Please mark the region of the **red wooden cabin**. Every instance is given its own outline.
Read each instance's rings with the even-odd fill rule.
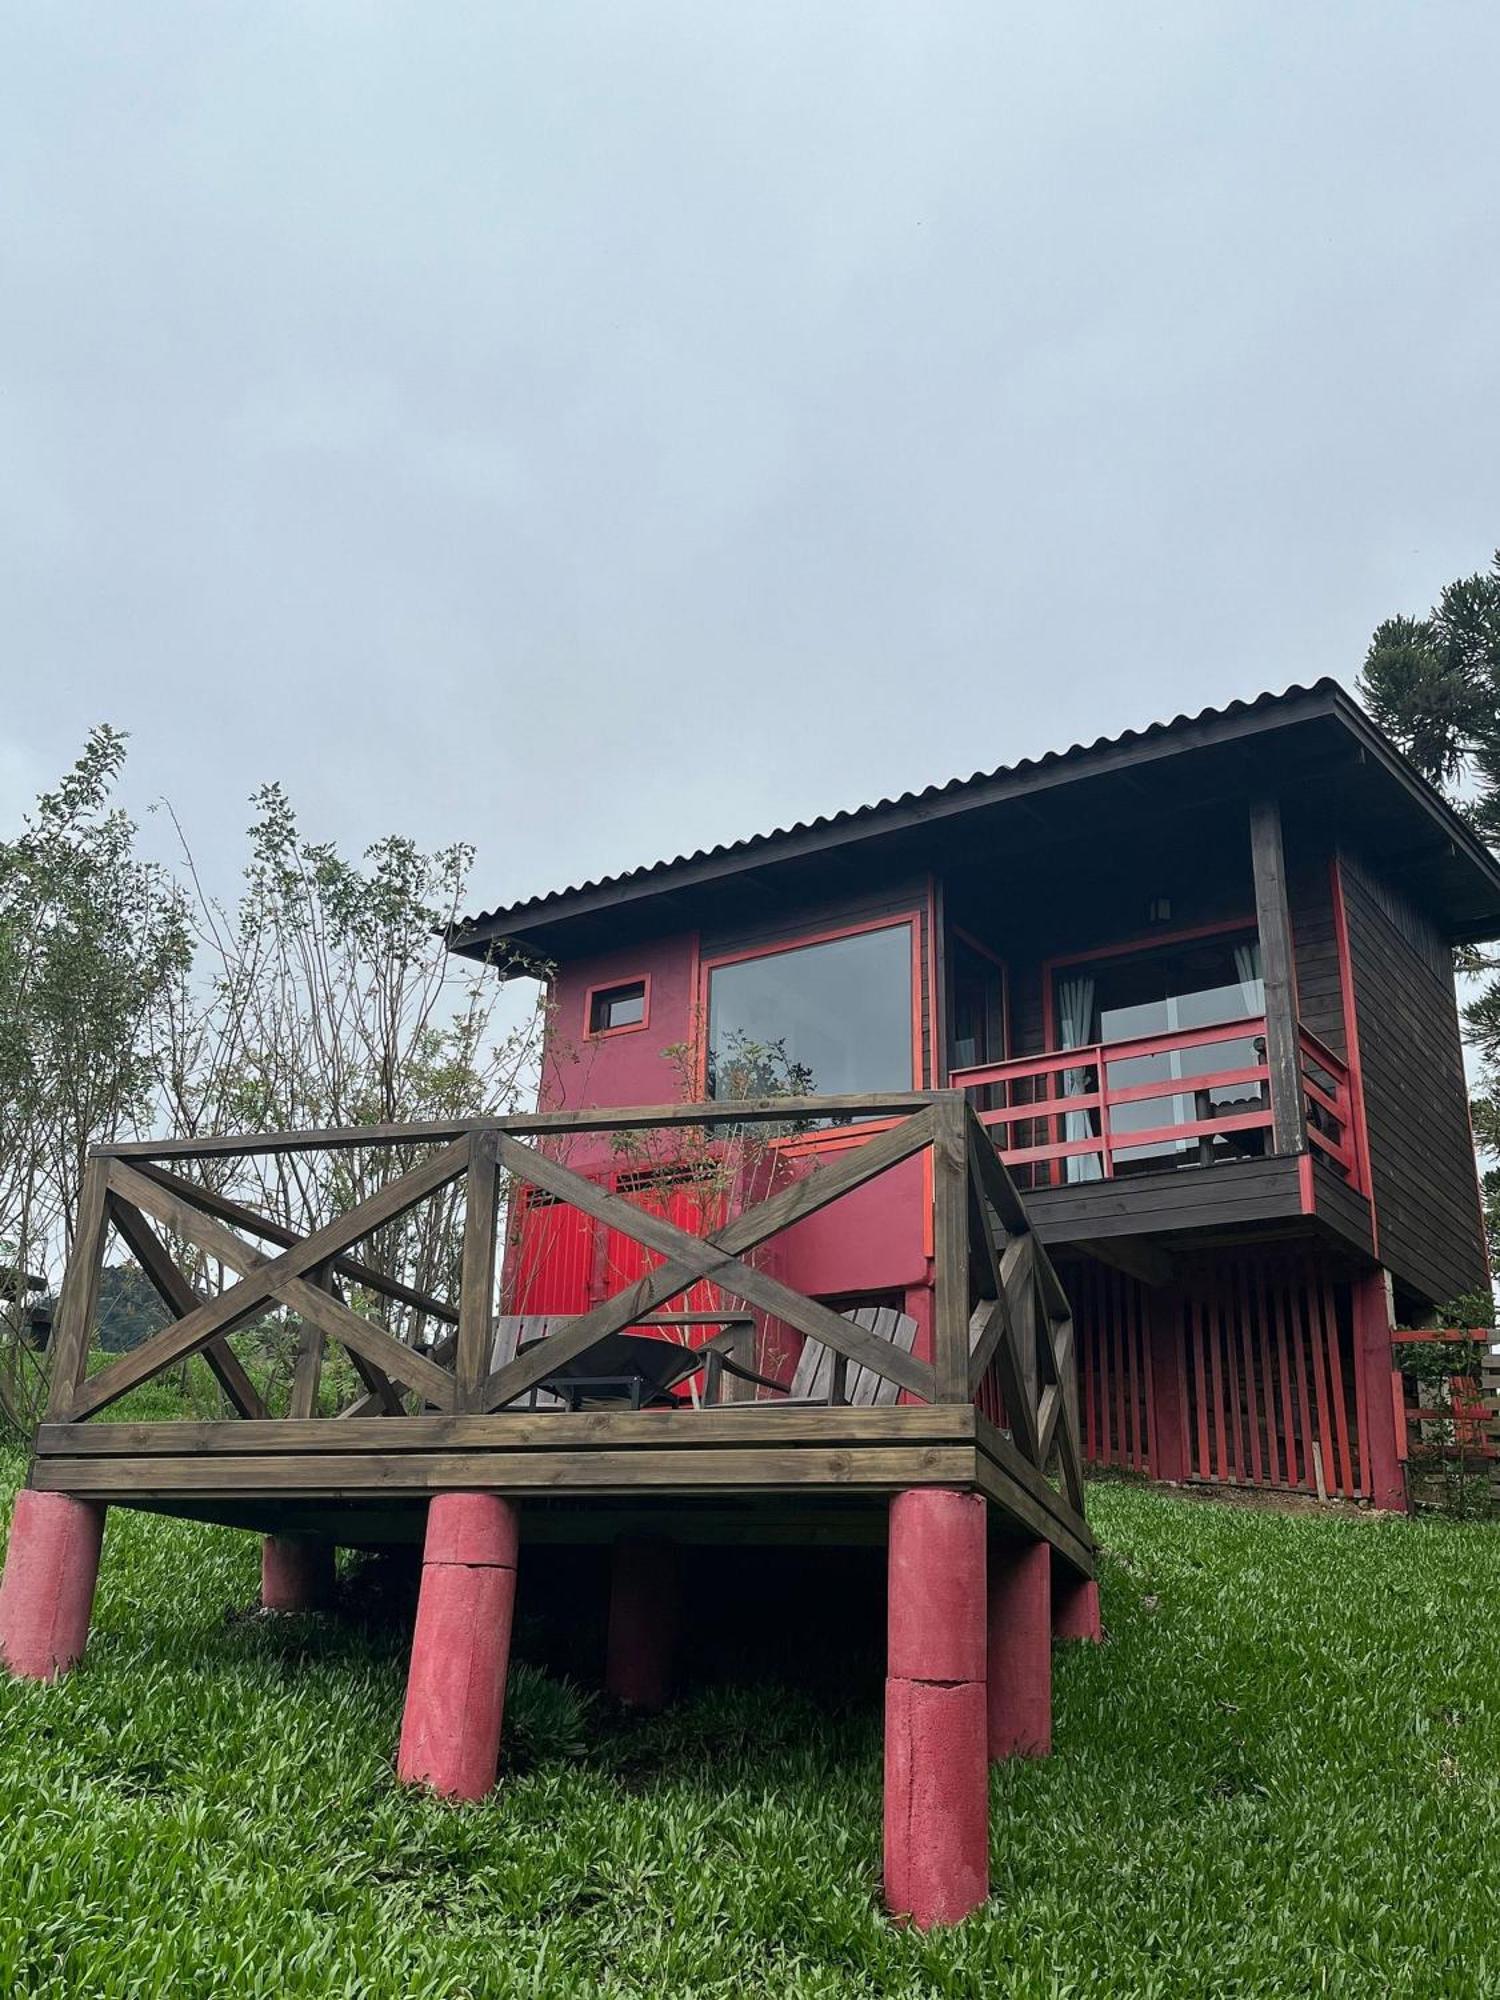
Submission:
[[[455,948],[479,956],[504,944],[554,967],[544,1109],[729,1096],[780,1081],[825,1093],[961,1086],[1008,1164],[1069,1291],[1078,1332],[1083,1445],[1088,1460],[1165,1480],[1289,1489],[1404,1506],[1405,1390],[1392,1368],[1391,1334],[1489,1282],[1454,995],[1451,947],[1500,935],[1500,868],[1471,832],[1336,684],[1322,681],[487,912],[464,927]],[[780,1272],[800,1290],[839,1305],[896,1303],[929,1328],[932,1244],[914,1162],[788,1235]],[[516,1314],[576,1313],[636,1274],[639,1252],[573,1209],[548,1203],[514,1217],[506,1284]],[[607,1185],[629,1186],[642,1170],[601,1142],[571,1160]],[[772,1171],[791,1176],[850,1134],[781,1140]],[[794,1360],[797,1338],[762,1324],[760,1360],[773,1374]]]
[[[1454,995],[1451,946],[1500,935],[1500,867],[1337,686],[1321,682],[491,912],[454,933],[459,952],[528,951],[556,968],[540,1110],[433,1124],[153,1140],[99,1147],[89,1159],[53,1338],[49,1402],[0,1580],[0,1665],[45,1679],[81,1658],[109,1507],[147,1507],[261,1534],[265,1605],[307,1609],[331,1577],[334,1545],[424,1550],[397,1776],[469,1799],[494,1784],[517,1578],[555,1575],[559,1549],[597,1549],[610,1579],[605,1683],[620,1699],[652,1707],[670,1686],[679,1593],[740,1570],[722,1551],[883,1550],[887,1584],[885,1889],[892,1908],[922,1925],[961,1918],[988,1893],[988,1761],[1050,1747],[1051,1638],[1100,1636],[1095,1546],[1085,1516],[1084,1459],[1167,1479],[1284,1488],[1403,1505],[1404,1402],[1390,1335],[1488,1282]],[[336,1217],[295,1227],[244,1190],[278,1186],[300,1154],[344,1150],[388,1161],[391,1173]],[[111,1237],[136,1261],[172,1317],[130,1353],[89,1362],[101,1269]],[[461,1266],[440,1295],[382,1259],[381,1232],[436,1199],[462,1208]],[[220,1387],[212,1420],[111,1421],[132,1390],[199,1354]],[[298,1357],[285,1404],[269,1409],[240,1342],[269,1310],[296,1322]],[[228,1275],[210,1294],[186,1243]]]

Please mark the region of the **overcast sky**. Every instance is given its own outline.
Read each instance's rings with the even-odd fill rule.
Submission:
[[[111,3],[3,6],[0,57],[0,817],[69,759],[95,720],[131,730],[130,805],[171,795],[216,883],[231,887],[251,788],[284,779],[311,831],[358,847],[387,828],[479,844],[474,903],[493,903],[1324,672],[1353,680],[1373,624],[1484,564],[1500,538],[1500,9],[1493,0],[1129,6],[959,0],[745,5]]]

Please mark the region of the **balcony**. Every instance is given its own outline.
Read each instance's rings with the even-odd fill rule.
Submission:
[[[1221,1202],[1237,1182],[1265,1188],[1268,1213],[1308,1213],[1314,1206],[1301,1162],[1317,1163],[1319,1182],[1360,1198],[1368,1196],[1356,1136],[1348,1065],[1303,1025],[1296,1026],[1295,1151],[1276,1147],[1277,1113],[1264,1014],[1129,1040],[1098,1043],[954,1071],[949,1084],[963,1091],[1021,1190],[1036,1201],[1039,1221],[1065,1197],[1105,1216],[1117,1183],[1129,1182],[1141,1197],[1132,1210],[1163,1227],[1173,1211],[1202,1201],[1211,1173]]]

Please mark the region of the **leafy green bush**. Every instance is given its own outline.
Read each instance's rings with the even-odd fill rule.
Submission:
[[[570,1681],[556,1679],[529,1665],[513,1665],[508,1679],[505,1702],[503,1768],[512,1774],[539,1769],[549,1764],[582,1758],[589,1750],[591,1712],[595,1706],[594,1698]]]

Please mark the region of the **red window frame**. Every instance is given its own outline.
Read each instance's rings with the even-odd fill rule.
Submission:
[[[643,974],[598,981],[586,989],[583,1000],[583,1040],[600,1041],[620,1035],[641,1032],[649,1026],[651,1013],[651,974]],[[642,1018],[638,1021],[612,1027],[595,1029],[592,1025],[594,1003],[596,996],[639,985],[643,988],[643,1005]]]
[[[904,927],[909,930],[912,1037],[911,1081],[901,1089],[922,1089],[925,1070],[922,1040],[922,1005],[923,911],[917,906],[907,911],[839,926],[798,933],[750,949],[707,956],[700,961],[698,999],[702,1043],[697,1079],[701,1099],[708,1101],[710,990],[712,972],[721,967],[785,954],[851,936]],[[876,1125],[861,1126],[861,1136],[868,1136]]]
[[[1014,1057],[1011,1008],[1011,982],[1009,961],[962,926],[954,923],[948,929],[948,939],[956,940],[993,965],[1000,975],[1001,1037],[1003,1054],[995,1060],[1006,1061]],[[942,1030],[942,1061],[938,1073],[945,1083],[953,1067],[951,1039],[952,1013],[950,1000],[944,1011]],[[951,953],[945,961],[945,969],[951,972]]]

